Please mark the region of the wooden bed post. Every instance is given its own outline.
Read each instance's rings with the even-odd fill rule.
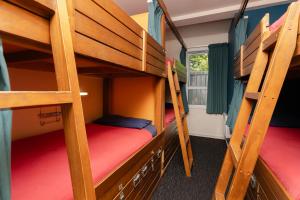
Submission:
[[[155,119],[154,123],[157,129],[158,134],[160,134],[163,130],[163,122],[164,116],[165,110],[164,112],[165,106],[164,107],[165,97],[165,78],[160,78],[158,79],[157,79],[155,87]]]
[[[50,21],[50,36],[56,75],[57,79],[58,89],[60,91],[70,91],[73,103],[62,106],[63,119],[65,135],[65,141],[66,143],[73,189],[74,199],[78,200],[89,199],[95,199],[95,192],[93,184],[90,162],[89,156],[89,152],[86,133],[82,106],[78,79],[75,60],[72,38],[72,34],[67,7],[70,6],[66,1],[56,0],[56,10]]]

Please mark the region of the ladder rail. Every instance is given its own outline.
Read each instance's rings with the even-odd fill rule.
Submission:
[[[88,146],[84,119],[77,72],[75,60],[74,48],[73,46],[71,25],[69,19],[68,6],[68,2],[59,0],[55,0],[56,6],[55,13],[50,20],[50,36],[56,76],[57,80],[58,90],[67,90],[72,92],[73,104],[62,105],[62,112],[65,136],[65,140],[67,149],[70,171],[73,189],[74,199],[96,199],[95,191],[93,183],[90,163]]]
[[[186,122],[186,117],[182,118],[183,106],[183,104],[181,96],[181,92],[179,90],[179,94],[176,90],[176,87],[179,87],[179,83],[177,75],[175,69],[175,72],[172,71],[172,67],[170,63],[169,62],[167,68],[168,72],[168,80],[172,99],[175,115],[178,133],[184,164],[185,171],[187,176],[191,177],[191,168],[193,161],[193,159],[191,145],[188,133],[188,130]],[[186,143],[186,138],[188,138],[188,140]]]

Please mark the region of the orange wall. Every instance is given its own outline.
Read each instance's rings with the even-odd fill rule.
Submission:
[[[142,77],[134,78],[130,78],[117,78],[113,80],[112,89],[111,113],[126,116],[148,119],[153,121],[155,116],[155,77]]]
[[[61,129],[62,127],[62,121],[46,124],[42,126],[40,123],[39,115],[41,108],[43,112],[51,112],[55,111],[57,107],[50,107],[37,108],[23,109],[18,109],[13,111],[13,123],[12,136],[13,140],[18,139],[51,131]],[[42,90],[57,90],[56,80],[54,73],[28,70],[20,69],[9,68],[12,90],[20,90],[18,91],[31,90],[35,91]],[[87,123],[92,121],[102,115],[102,79],[93,77],[83,76],[79,76],[80,87],[82,91],[88,92],[88,96],[82,96],[83,107],[85,120]],[[46,119],[46,121],[51,121],[55,120],[55,117],[51,117]]]

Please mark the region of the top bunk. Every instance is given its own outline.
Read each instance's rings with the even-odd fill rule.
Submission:
[[[251,72],[256,60],[258,52],[265,52],[271,54],[274,49],[280,33],[286,21],[286,13],[281,17],[277,21],[270,25],[269,22],[269,16],[270,15],[266,14],[259,23],[249,36],[238,52],[234,58],[234,77],[237,79],[247,79]],[[299,71],[300,61],[300,26],[298,26],[298,30],[297,37],[296,47],[292,61],[289,70],[288,78],[296,78],[300,77]],[[298,23],[298,18],[295,16],[294,21]],[[299,4],[299,2],[296,3]]]
[[[111,0],[68,0],[68,13],[71,26],[71,32],[73,36],[73,44],[78,72],[83,74],[99,76],[111,76],[142,75],[149,74],[161,77],[166,77],[165,66],[165,49],[157,42],[140,26],[118,6]],[[37,0],[29,1],[9,0],[5,1],[1,0],[0,3],[0,35],[3,41],[4,51],[7,62],[9,67],[26,68],[37,70],[53,71],[53,59],[51,53],[51,40],[56,39],[51,37],[51,22],[55,19],[54,15],[56,8],[55,0]]]
[[[186,83],[187,81],[187,71],[186,66],[184,66],[181,62],[176,59],[166,59],[167,64],[166,65],[167,67],[170,66],[172,67],[172,70],[176,70],[179,82]],[[168,61],[171,64],[169,65],[168,66]]]

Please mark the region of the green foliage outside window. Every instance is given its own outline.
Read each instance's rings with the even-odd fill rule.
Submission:
[[[208,54],[206,53],[203,53],[199,54],[193,54],[189,56],[190,68],[192,71],[199,72],[207,72],[208,70]]]

